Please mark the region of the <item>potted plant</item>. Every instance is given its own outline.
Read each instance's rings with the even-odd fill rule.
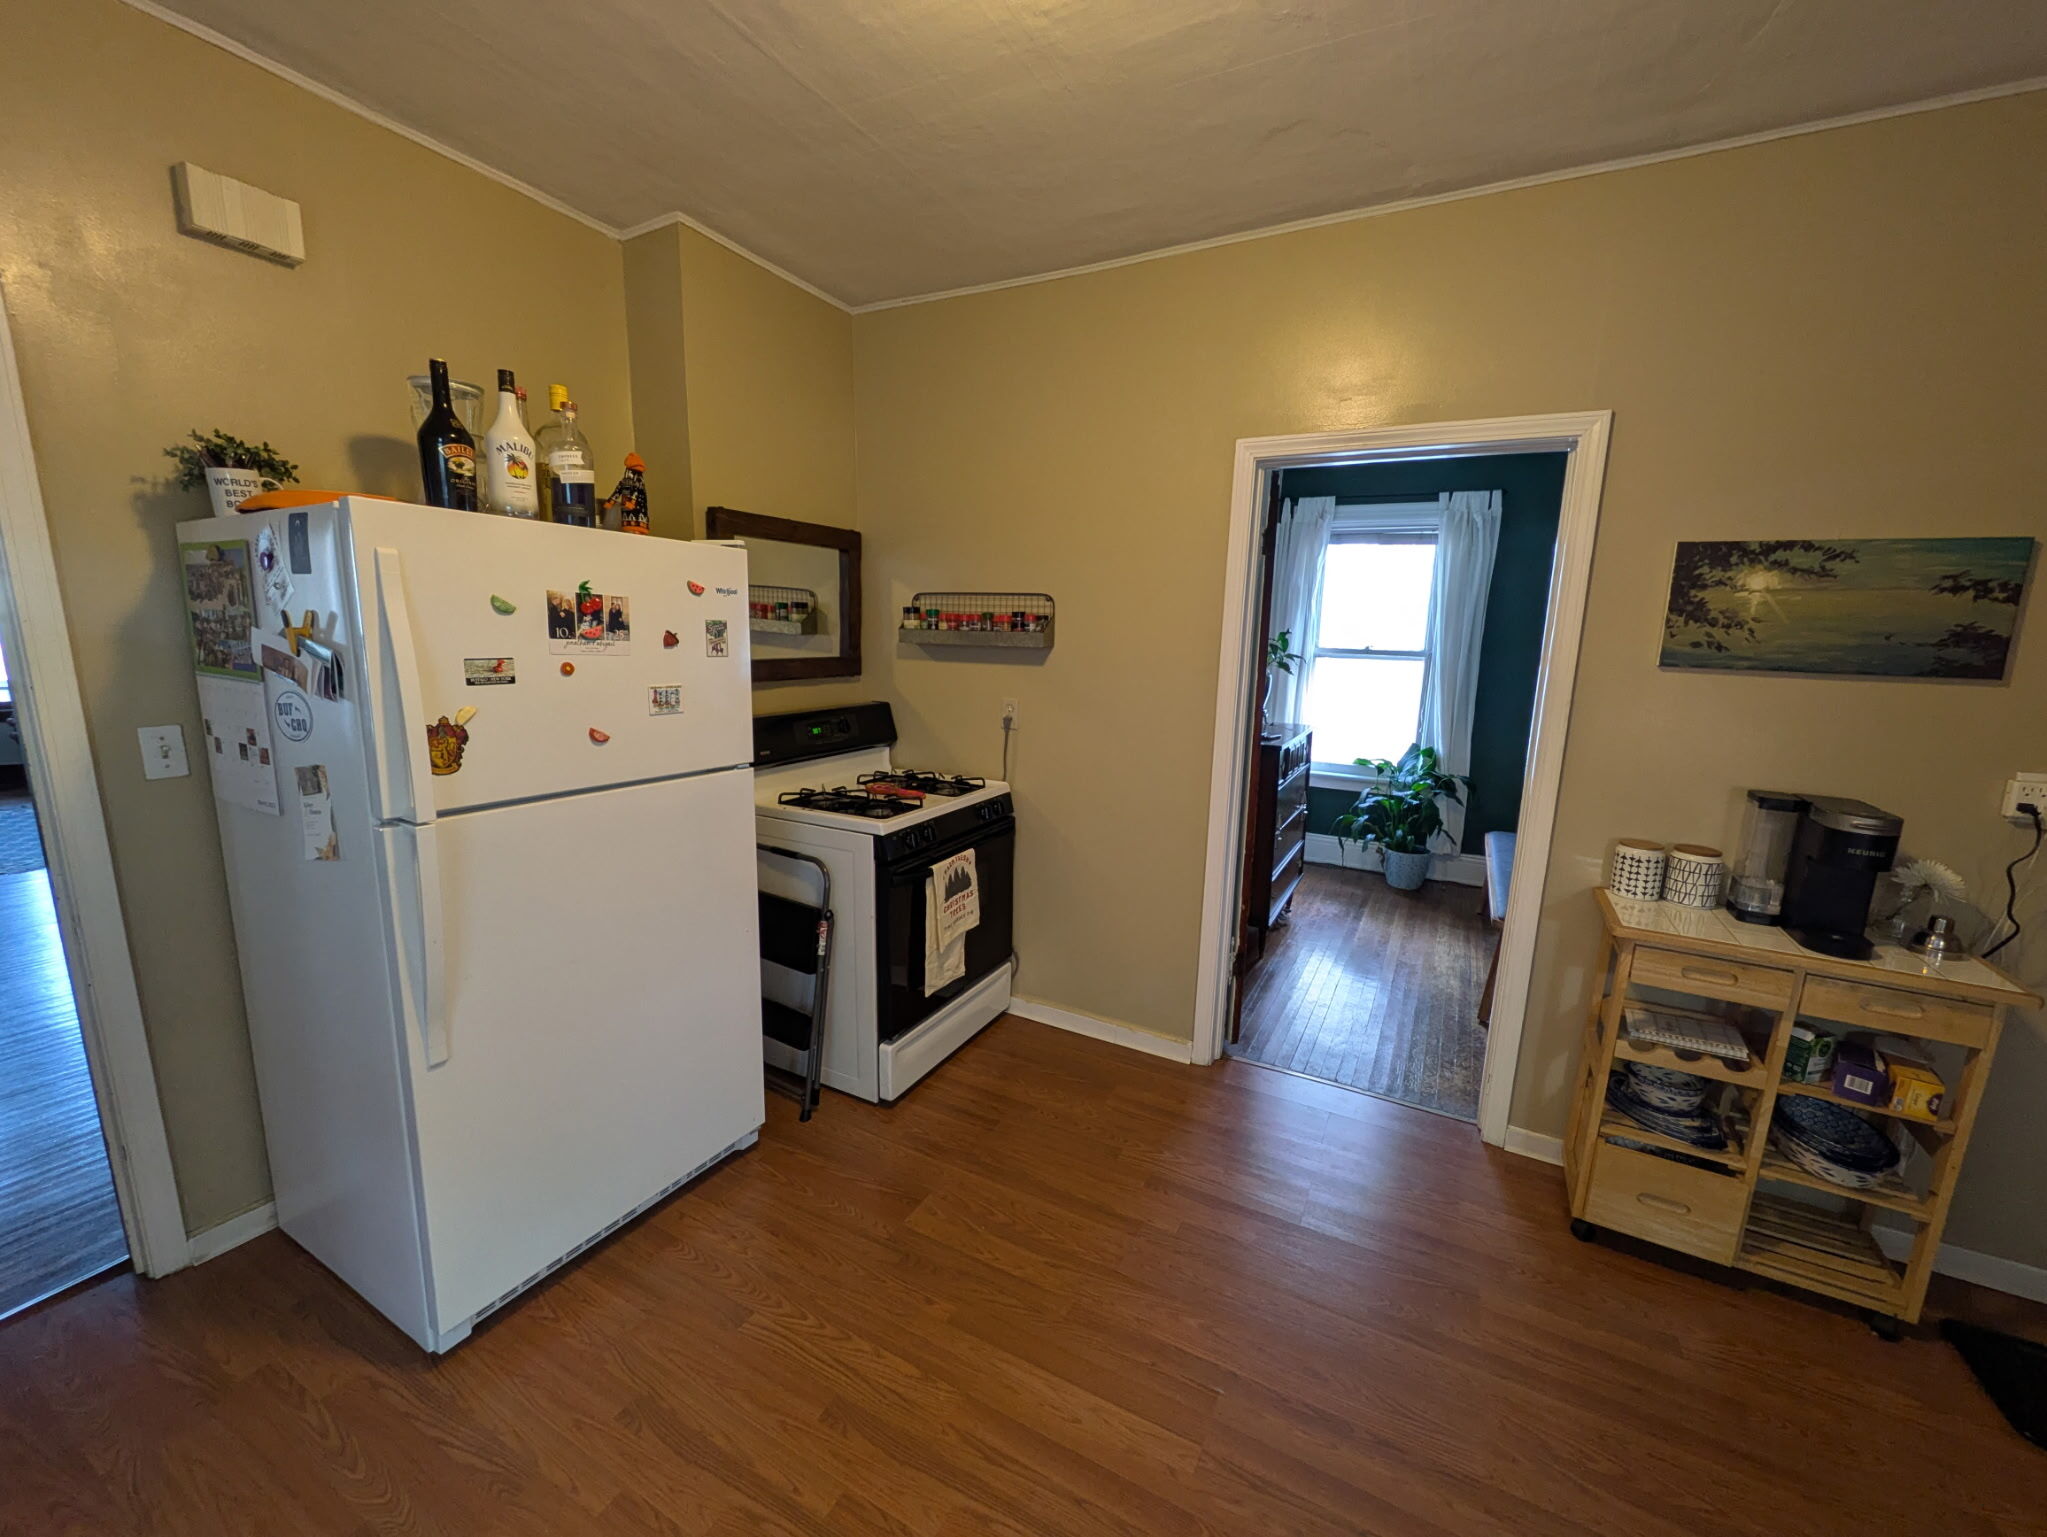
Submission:
[[[1469,779],[1442,771],[1436,749],[1413,744],[1398,761],[1354,759],[1358,765],[1372,770],[1380,782],[1362,793],[1351,808],[1336,818],[1332,829],[1340,840],[1380,848],[1387,885],[1402,890],[1418,890],[1428,874],[1431,841],[1447,835],[1442,823],[1441,800],[1460,805]]]
[[[296,481],[298,466],[282,457],[266,442],[254,446],[217,429],[210,433],[190,432],[190,442],[176,444],[163,452],[177,464],[176,484],[183,490],[206,489],[211,497],[216,517],[230,515],[248,498]]]
[[[1291,649],[1290,631],[1284,629],[1269,638],[1266,651],[1267,666],[1266,687],[1260,703],[1260,722],[1269,717],[1272,693],[1279,673],[1293,674],[1295,665],[1303,660],[1303,656]]]

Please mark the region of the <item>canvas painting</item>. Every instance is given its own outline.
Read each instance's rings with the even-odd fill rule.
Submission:
[[[1677,547],[1660,660],[1664,667],[1756,672],[1993,681],[2004,679],[2035,544],[2030,538],[1901,538],[1884,539],[1679,542]]]

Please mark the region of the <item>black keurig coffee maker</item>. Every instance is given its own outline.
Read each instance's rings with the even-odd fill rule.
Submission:
[[[1866,803],[1852,799],[1816,796],[1807,798],[1794,837],[1786,873],[1781,922],[1792,938],[1807,948],[1823,954],[1850,959],[1867,959],[1873,947],[1865,935],[1876,879],[1892,867],[1902,831],[1902,819]]]

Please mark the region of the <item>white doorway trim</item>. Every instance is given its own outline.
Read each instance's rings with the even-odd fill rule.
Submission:
[[[0,643],[8,659],[14,703],[47,855],[59,926],[132,1264],[144,1275],[160,1275],[185,1267],[190,1255],[135,979],[78,680],[56,576],[4,293],[0,290]]]
[[[1523,789],[1515,873],[1504,925],[1479,1110],[1478,1130],[1488,1144],[1507,1144],[1517,1059],[1526,1015],[1535,937],[1547,872],[1611,423],[1611,411],[1595,411],[1244,439],[1237,442],[1223,614],[1198,983],[1193,1035],[1195,1062],[1212,1063],[1222,1054],[1228,1020],[1239,893],[1244,804],[1250,755],[1249,708],[1259,652],[1250,634],[1257,596],[1259,538],[1269,476],[1291,467],[1556,451],[1568,452]]]

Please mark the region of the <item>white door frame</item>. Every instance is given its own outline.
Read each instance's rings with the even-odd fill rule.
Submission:
[[[1611,424],[1611,411],[1595,411],[1244,439],[1237,442],[1223,614],[1193,1059],[1208,1064],[1221,1056],[1226,1036],[1239,905],[1251,696],[1260,650],[1249,632],[1256,615],[1261,519],[1269,476],[1291,467],[1556,451],[1569,453],[1543,636],[1509,903],[1502,936],[1477,1126],[1486,1143],[1506,1144],[1519,1048],[1527,1010],[1534,944],[1544,891]]]
[[[191,1260],[135,979],[83,706],[52,554],[4,292],[0,290],[0,644],[7,656],[16,716],[37,808],[64,949],[131,1261],[145,1275],[163,1275]]]

